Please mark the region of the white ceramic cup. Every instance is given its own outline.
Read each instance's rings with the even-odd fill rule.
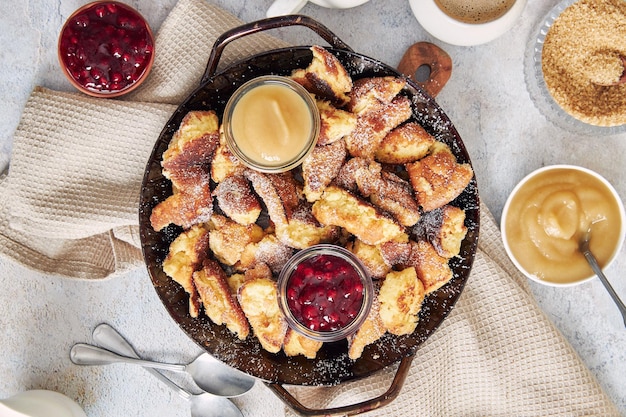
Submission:
[[[301,10],[307,2],[307,0],[275,0],[268,9],[267,13],[267,17],[271,17],[296,13]],[[313,3],[319,6],[330,8],[343,9],[355,7],[365,3],[370,0],[309,0]]]
[[[484,23],[465,23],[449,16],[440,9],[436,4],[434,0],[409,0],[411,8],[416,18],[423,28],[433,36],[444,42],[454,45],[461,46],[470,46],[482,44],[492,41],[507,32],[514,24],[520,16],[528,0],[516,0],[512,7],[504,14],[500,17],[494,20]]]
[[[6,399],[0,400],[0,416],[7,417],[86,417],[86,415],[79,405],[67,396],[58,392],[46,390],[29,390],[15,395]]]

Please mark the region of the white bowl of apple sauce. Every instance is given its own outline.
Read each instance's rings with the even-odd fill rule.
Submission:
[[[255,78],[247,82],[237,89],[226,104],[223,119],[224,137],[229,150],[246,166],[261,172],[276,173],[287,171],[298,166],[316,145],[320,129],[320,114],[314,99],[304,87],[287,77],[269,75]]]
[[[501,218],[501,233],[507,255],[518,269],[529,278],[537,282],[554,286],[570,286],[591,280],[595,275],[578,248],[580,239],[587,230],[591,231],[590,248],[602,268],[606,268],[614,261],[621,250],[626,234],[626,216],[623,203],[613,186],[598,173],[582,167],[571,165],[554,165],[541,168],[529,174],[518,183],[506,201]]]

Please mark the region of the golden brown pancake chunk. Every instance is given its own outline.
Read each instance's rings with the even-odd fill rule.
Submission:
[[[440,288],[446,284],[451,280],[453,275],[448,263],[448,259],[443,257],[438,254],[433,245],[425,241],[411,242],[411,255],[407,264],[415,267],[419,280],[423,283],[425,294],[428,294]]]
[[[360,114],[376,108],[381,104],[389,104],[405,86],[406,83],[404,79],[391,76],[386,77],[380,77],[364,78],[354,81],[352,93],[350,98],[350,102],[347,107],[348,110],[356,114]]]
[[[246,279],[245,275],[240,273],[236,273],[229,275],[226,280],[231,294],[236,300],[239,289]]]
[[[342,227],[367,244],[376,245],[390,240],[408,238],[402,227],[393,220],[382,213],[369,203],[345,190],[331,185],[324,192],[320,200],[314,203],[312,211],[320,223]]]
[[[319,135],[317,145],[327,145],[337,141],[350,134],[356,127],[357,118],[355,114],[344,110],[338,109],[328,102],[323,100],[318,100],[316,101],[320,116],[321,122]]]
[[[467,228],[464,224],[466,215],[464,210],[450,205],[447,205],[441,208],[433,210],[424,214],[414,229],[414,232],[419,239],[426,240],[430,242],[440,256],[447,258],[452,258],[460,253],[461,244],[467,233]]]
[[[304,182],[304,193],[308,202],[313,202],[319,199],[323,191],[337,175],[343,164],[347,155],[345,143],[342,139],[329,145],[320,146],[316,146],[311,153],[304,160],[302,164],[302,174]]]
[[[347,160],[340,169],[334,180],[334,184],[341,188],[354,193],[358,191],[357,177],[362,170],[366,172],[372,169],[370,166],[370,162],[363,158],[355,157]],[[380,164],[375,164],[376,167],[380,168]]]
[[[229,176],[236,175],[242,175],[246,168],[229,150],[226,144],[220,143],[215,152],[211,164],[211,178],[214,182],[219,183]]]
[[[412,113],[410,101],[406,96],[397,96],[389,103],[382,103],[369,109],[358,116],[357,121],[357,125],[353,132],[345,138],[347,148],[351,156],[367,158],[369,160],[374,159],[375,154],[385,136],[393,129],[411,117]]]
[[[241,258],[243,252],[248,244],[260,241],[264,235],[263,229],[259,226],[255,224],[247,225],[241,225],[223,216],[215,214],[211,218],[211,226],[209,244],[214,256],[222,263],[226,265],[235,265]]]
[[[262,347],[270,353],[276,353],[280,351],[283,345],[288,327],[278,303],[276,282],[268,278],[257,278],[245,281],[240,288],[238,296],[239,302],[252,328]]]
[[[153,228],[158,231],[172,223],[187,229],[194,225],[208,221],[212,213],[212,198],[210,190],[210,183],[209,164],[216,149],[219,144],[218,119],[214,111],[194,111],[187,114],[184,118],[179,128],[173,136],[168,148],[164,153],[162,163],[164,176],[172,181],[173,194],[154,208],[151,214],[150,220]]]
[[[277,225],[286,225],[288,222],[288,216],[297,208],[300,203],[300,189],[291,171],[279,174],[266,174],[252,170],[246,170],[244,174],[246,178],[250,181],[255,191],[261,198],[267,209],[268,214],[271,220]]]
[[[297,69],[292,72],[291,78],[303,86],[310,92],[321,98],[328,100],[338,107],[341,107],[350,101],[349,93],[352,91],[352,80],[346,70],[337,58],[325,49],[319,46],[312,46],[313,59],[310,65],[305,69]]]
[[[373,279],[383,279],[391,269],[390,265],[385,260],[378,246],[370,245],[364,243],[357,239],[355,241],[348,244],[346,248],[359,258]]]
[[[400,271],[393,271],[388,274],[383,282],[379,292],[379,299],[381,304],[380,311],[380,316],[385,326],[390,333],[397,335],[403,335],[410,334],[415,330],[418,320],[418,314],[421,308],[425,293],[424,287],[418,278],[415,268],[410,267]]]
[[[189,312],[191,317],[197,317],[200,309],[200,300],[192,278],[194,272],[202,268],[202,263],[208,255],[209,243],[209,231],[202,225],[195,225],[190,229],[180,234],[170,245],[168,254],[163,262],[163,271],[176,282],[180,284],[189,295]]]
[[[323,343],[304,336],[288,328],[284,343],[283,350],[287,356],[293,356],[302,355],[309,359],[314,359],[316,356]]]
[[[261,212],[261,205],[256,195],[252,191],[250,183],[241,175],[233,175],[226,178],[220,183],[216,187],[213,193],[217,199],[218,205],[223,212],[230,218],[241,225],[248,225],[256,222]]]
[[[235,266],[240,270],[246,270],[254,268],[260,264],[264,264],[268,266],[274,274],[278,274],[282,268],[293,254],[294,250],[280,241],[274,234],[267,234],[258,242],[252,242],[247,244],[240,258],[240,262]]]
[[[403,164],[413,162],[426,156],[435,141],[434,137],[427,133],[422,126],[414,122],[409,122],[394,129],[385,136],[375,154],[375,159],[381,163],[398,164]]]
[[[327,243],[337,239],[339,232],[338,227],[331,225],[321,225],[319,221],[313,216],[311,204],[303,200],[300,205],[295,210],[291,212],[286,225],[281,224],[276,225],[275,232],[280,241],[289,246],[296,249],[304,249],[320,243]]]
[[[405,164],[417,201],[425,212],[444,206],[456,198],[466,188],[473,176],[473,170],[469,164],[459,164],[448,146],[440,142],[436,142],[430,155],[413,163]]]
[[[405,242],[389,241],[391,242],[386,242],[378,246],[381,255],[385,263],[391,267],[395,267],[399,265],[405,267],[408,265],[411,255],[411,242]]]
[[[171,223],[182,227],[188,229],[195,225],[207,222],[213,213],[213,207],[212,196],[208,182],[206,184],[199,186],[195,192],[181,191],[183,192],[176,192],[153,208],[150,218],[151,224],[155,231],[160,231]]]
[[[179,189],[185,188],[188,174],[186,170],[195,167],[202,167],[207,168],[219,143],[219,120],[214,111],[190,111],[183,119],[179,128],[173,135],[167,150],[163,154],[163,174]]]
[[[193,274],[193,279],[196,286],[204,307],[205,313],[214,323],[220,325],[224,324],[229,330],[237,335],[239,339],[243,340],[249,335],[249,325],[243,312],[235,298],[232,295],[228,284],[226,275],[218,263],[211,259],[205,259],[202,270],[198,271]]]
[[[390,172],[383,171],[381,165],[374,161],[368,161],[362,158],[351,158],[340,170],[334,183],[352,192],[358,191],[362,197],[368,197],[373,204],[394,217],[402,226],[412,226],[420,219],[419,207],[414,197],[410,184],[396,175]]]
[[[370,199],[373,204],[392,215],[402,226],[412,226],[417,223],[420,218],[419,207],[416,202],[409,183],[403,180],[394,174],[389,172],[382,172],[375,180],[369,183],[374,185],[370,195]]]
[[[381,338],[385,333],[387,329],[380,315],[380,304],[376,296],[373,301],[371,309],[364,323],[352,336],[348,337],[348,344],[349,348],[348,353],[350,359],[355,360],[361,357],[363,351],[366,346],[375,342]]]

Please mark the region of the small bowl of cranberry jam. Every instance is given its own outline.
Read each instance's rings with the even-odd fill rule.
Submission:
[[[99,97],[116,97],[134,90],[148,75],[154,59],[154,39],[151,29],[143,17],[134,9],[123,3],[112,1],[97,1],[81,7],[70,16],[64,25],[59,36],[58,49],[59,61],[69,81],[79,90],[89,95]]]
[[[371,278],[358,258],[346,249],[331,244],[319,244],[301,251],[292,257],[283,268],[278,280],[279,292],[279,303],[289,325],[295,331],[314,340],[329,342],[346,338],[357,331],[367,317],[371,308],[374,288]]]

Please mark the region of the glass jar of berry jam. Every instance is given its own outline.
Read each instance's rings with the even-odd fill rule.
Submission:
[[[147,76],[152,66],[154,58],[154,39],[152,31],[143,17],[131,7],[123,3],[114,1],[97,1],[86,5],[75,11],[64,24],[59,37],[58,48],[59,61],[69,81],[79,90],[89,95],[99,97],[116,97],[134,90]]]
[[[283,268],[278,279],[279,295],[279,303],[290,328],[305,336],[315,340],[326,342],[335,341],[345,338],[357,331],[369,314],[373,297],[373,283],[366,269],[355,255],[341,247],[328,244],[319,244],[301,251],[292,257]]]

